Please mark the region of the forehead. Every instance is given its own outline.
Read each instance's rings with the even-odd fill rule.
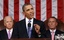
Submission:
[[[13,19],[10,17],[5,17],[4,21],[5,19],[5,21],[9,21]]]
[[[49,21],[56,21],[56,19],[54,18],[50,18]]]
[[[26,5],[24,8],[26,9],[33,8],[33,6],[31,5]]]

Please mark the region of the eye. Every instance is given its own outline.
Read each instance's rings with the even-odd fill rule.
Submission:
[[[31,10],[29,9],[25,10],[27,11]]]
[[[5,22],[8,23],[8,21]]]
[[[33,8],[30,9],[33,10]]]

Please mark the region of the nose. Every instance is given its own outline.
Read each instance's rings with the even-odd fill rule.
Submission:
[[[31,13],[33,10],[30,10]]]
[[[30,10],[30,13],[33,13],[34,11],[35,10]]]

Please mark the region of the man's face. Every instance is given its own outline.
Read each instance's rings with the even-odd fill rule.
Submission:
[[[11,29],[13,26],[13,21],[11,17],[6,17],[4,22],[4,26],[9,29]]]
[[[52,18],[51,17],[48,21],[48,25],[50,29],[55,29],[57,25],[56,19]]]
[[[24,7],[24,12],[23,12],[28,19],[30,19],[34,18],[34,10],[32,5],[28,5]]]

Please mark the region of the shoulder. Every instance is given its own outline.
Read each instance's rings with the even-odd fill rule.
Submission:
[[[45,22],[42,21],[34,18],[34,22],[40,23],[40,24]]]
[[[3,33],[7,30],[5,29],[4,29],[0,31],[0,33]]]
[[[26,20],[24,19],[15,23],[20,23]]]
[[[50,31],[51,30],[46,30],[46,33],[49,33]]]
[[[25,19],[22,20],[15,23],[14,24],[14,29],[18,28],[19,27],[20,27],[25,24]]]
[[[40,26],[41,30],[45,30],[46,26],[45,28],[45,23],[44,22],[40,20],[34,19],[34,24],[38,24]]]
[[[22,20],[15,23],[13,24],[15,25],[19,25],[23,23],[24,23],[25,19]]]
[[[64,33],[63,31],[57,30],[55,30],[59,33]]]
[[[42,22],[44,21],[39,20],[34,18],[34,21]]]

